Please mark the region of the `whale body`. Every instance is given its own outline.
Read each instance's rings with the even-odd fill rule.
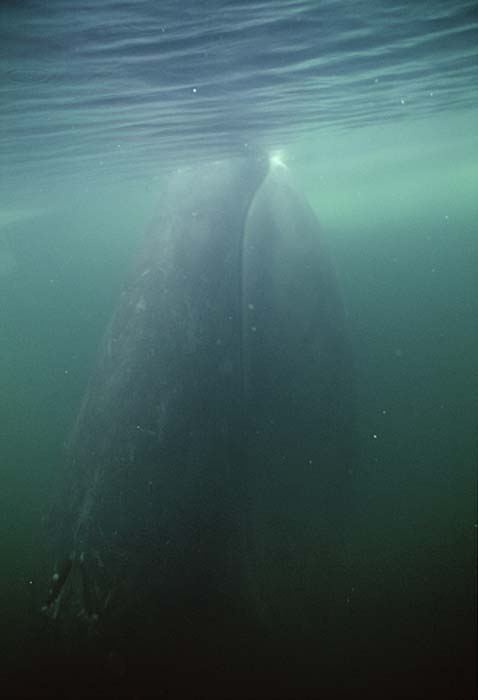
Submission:
[[[325,634],[324,622],[331,604],[330,576],[337,562],[347,480],[355,464],[353,371],[345,313],[337,277],[313,211],[291,184],[287,169],[262,157],[205,164],[179,171],[171,177],[157,215],[148,232],[144,248],[105,333],[69,447],[60,514],[53,521],[51,542],[56,562],[68,561],[68,579],[59,592],[58,577],[47,602],[56,646],[75,663],[82,654],[100,668],[111,663],[116,669],[143,663],[159,664],[163,680],[179,662],[183,668],[245,668],[247,655],[260,659],[262,669],[276,652],[288,660],[298,648],[303,654]]]

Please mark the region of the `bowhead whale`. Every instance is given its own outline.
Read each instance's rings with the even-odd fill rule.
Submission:
[[[345,311],[335,271],[312,209],[293,187],[286,167],[261,157],[198,165],[172,175],[141,253],[105,333],[68,450],[60,508],[51,522],[52,584],[43,605],[48,631],[47,653],[62,664],[102,669],[113,678],[142,677],[147,668],[157,673],[164,687],[172,687],[192,667],[245,676],[255,666],[274,668],[310,653],[317,659],[327,641],[325,619],[333,607],[332,570],[336,569],[347,480],[355,462],[353,374]]]

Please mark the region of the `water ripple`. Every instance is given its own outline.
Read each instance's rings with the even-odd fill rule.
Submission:
[[[391,120],[423,117],[440,111],[473,107],[477,104],[478,7],[474,0],[460,2],[348,1],[277,0],[268,2],[183,0],[179,2],[139,0],[82,1],[52,0],[48,3],[33,0],[20,3],[3,3],[0,9],[0,154],[2,172],[9,175],[40,165],[51,170],[74,170],[78,162],[93,168],[121,150],[132,167],[155,161],[181,160],[188,153],[225,155],[254,143],[266,147],[295,140],[304,130],[326,131]]]

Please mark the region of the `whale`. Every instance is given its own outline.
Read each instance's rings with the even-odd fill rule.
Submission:
[[[357,461],[353,356],[343,295],[334,263],[315,214],[284,165],[262,155],[194,165],[178,170],[170,177],[101,343],[68,447],[57,504],[49,525],[52,581],[42,607],[48,639],[44,648],[57,667],[84,666],[104,670],[121,679],[129,668],[136,684],[147,667],[160,675],[165,688],[178,683],[178,669],[234,670],[238,679],[247,676],[245,669],[273,667],[271,675],[277,678],[277,659],[285,659],[284,667],[327,644],[327,622],[334,608],[350,479]]]

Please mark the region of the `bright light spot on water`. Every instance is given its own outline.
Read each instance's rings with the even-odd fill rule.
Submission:
[[[282,151],[274,151],[276,152],[272,152],[269,156],[269,162],[271,166],[276,167],[280,167],[284,168],[286,167],[285,162],[284,152]]]

